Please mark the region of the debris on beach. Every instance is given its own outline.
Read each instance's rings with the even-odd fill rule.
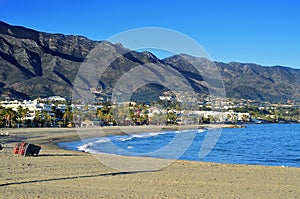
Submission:
[[[9,136],[9,132],[4,132],[6,133],[1,132],[0,135],[1,136]]]
[[[26,156],[37,156],[39,154],[41,147],[30,143],[24,142],[20,142],[22,143],[16,143],[15,146],[13,150],[13,154],[16,154]]]

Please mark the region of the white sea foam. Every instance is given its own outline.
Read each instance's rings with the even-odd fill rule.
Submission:
[[[194,129],[189,129],[185,130],[181,130],[173,131],[178,134],[179,133],[188,133],[193,132],[196,130]]]
[[[206,131],[205,129],[198,129],[198,133],[202,133]]]
[[[132,137],[135,138],[140,138],[149,137],[149,134],[133,134]]]
[[[78,150],[92,153],[96,153],[98,152],[91,149],[90,148],[96,144],[109,142],[110,140],[109,138],[105,137],[103,138],[99,138],[98,140],[89,142],[77,147]]]
[[[152,132],[140,134],[134,134],[128,137],[121,137],[117,139],[120,140],[122,142],[128,141],[133,139],[138,138],[136,139],[143,138],[154,137],[160,135],[170,133],[169,131],[164,131],[160,132]]]
[[[100,140],[95,141],[95,143],[101,143],[110,142],[110,138],[106,137],[102,138],[98,139]]]
[[[93,148],[97,147],[95,145],[112,141],[112,140],[116,140],[118,143],[118,141],[123,142],[129,141],[135,139],[141,139],[146,138],[153,137],[165,134],[180,133],[185,133],[190,132],[195,130],[180,130],[178,131],[167,131],[155,132],[151,132],[139,134],[135,134],[123,136],[113,136],[109,138],[110,137],[104,137],[91,141],[87,141],[82,145],[77,147],[78,150],[96,154],[102,154],[101,152],[97,151],[98,150]],[[205,130],[199,129],[198,132],[202,132]],[[133,148],[132,146],[128,146],[127,149]]]
[[[120,141],[124,142],[125,141],[132,140],[134,138],[132,137],[128,137],[124,138],[120,138]]]
[[[157,136],[163,133],[155,132],[149,133],[150,136]]]

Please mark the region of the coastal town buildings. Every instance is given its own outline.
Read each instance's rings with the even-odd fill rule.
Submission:
[[[9,108],[17,112],[19,107],[21,107],[24,109],[28,109],[27,113],[25,117],[26,120],[33,120],[35,116],[38,111],[40,112],[45,111],[51,115],[52,109],[52,105],[47,103],[42,103],[37,100],[39,99],[36,99],[32,101],[31,100],[17,101],[19,100],[7,101],[2,101],[0,102],[0,106],[4,107],[5,108]]]
[[[159,96],[159,100],[148,104],[133,102],[125,102],[119,103],[111,101],[103,103],[85,104],[82,102],[71,102],[59,96],[54,96],[46,98],[40,98],[32,100],[11,100],[7,99],[0,102],[0,107],[18,112],[20,108],[25,110],[26,114],[21,116],[17,115],[19,121],[24,125],[26,120],[29,124],[33,122],[39,117],[48,117],[47,125],[55,126],[63,124],[66,125],[87,126],[93,124],[93,126],[112,125],[152,125],[173,124],[182,125],[208,123],[242,123],[253,122],[258,123],[265,122],[280,122],[285,121],[296,122],[300,122],[300,107],[294,104],[273,104],[266,102],[259,102],[252,100],[226,98],[214,98],[215,102],[212,102],[211,96],[199,95],[196,97],[187,93],[176,93],[168,91]],[[190,107],[182,105],[185,103],[195,105]]]

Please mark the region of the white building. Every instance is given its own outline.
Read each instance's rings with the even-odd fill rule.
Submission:
[[[30,101],[32,100],[26,101],[28,100],[20,101],[15,100],[11,101],[2,101],[0,102],[0,106],[1,106],[5,108],[11,108],[12,110],[17,111],[19,106],[23,106],[21,107],[25,109],[27,108],[29,112],[25,118],[27,120],[33,120],[37,111],[47,111],[50,115],[54,114],[52,112],[52,105],[50,104],[43,103],[39,103],[38,100],[36,100]]]
[[[66,99],[62,97],[58,96],[52,96],[47,98],[49,99],[47,100],[52,101],[66,101]]]

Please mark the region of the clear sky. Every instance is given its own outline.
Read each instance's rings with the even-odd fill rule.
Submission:
[[[211,0],[180,1],[172,0],[97,0],[93,1],[85,0],[0,0],[0,20],[15,25],[19,25],[46,32],[78,35],[82,35],[94,40],[103,40],[113,35],[132,28],[151,27],[158,27],[167,28],[178,31],[194,39],[203,46],[212,58],[217,61],[229,62],[234,61],[256,63],[269,66],[276,65],[282,65],[300,69],[300,1],[294,0],[227,0],[223,1]]]

